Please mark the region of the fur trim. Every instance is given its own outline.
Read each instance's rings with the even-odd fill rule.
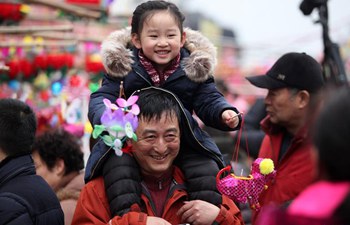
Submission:
[[[189,28],[185,28],[186,36],[186,41],[184,47],[190,51],[190,56],[182,61],[181,62],[188,77],[195,82],[204,82],[211,74],[212,76],[217,62],[216,59],[216,47],[204,36],[200,32],[192,30]],[[116,77],[125,77],[131,70],[131,64],[133,63],[132,56],[132,52],[129,47],[132,46],[131,39],[131,27],[126,28],[113,32],[102,42],[101,51],[102,62],[107,73]]]
[[[131,43],[131,34],[130,36],[131,28],[129,27],[124,29],[123,29],[112,32],[107,38],[107,39],[102,42],[101,49],[102,62],[107,73],[113,76],[118,77],[123,77],[127,75],[131,70],[131,64],[133,63],[132,56],[132,51],[126,47]]]
[[[185,28],[186,36],[186,41],[184,47],[190,51],[191,53],[189,57],[183,60],[184,69],[188,77],[192,80],[196,82],[203,82],[208,79],[210,75],[213,75],[215,67],[217,63],[216,58],[216,47],[209,40],[209,39],[204,36],[198,31],[191,30],[190,28]]]

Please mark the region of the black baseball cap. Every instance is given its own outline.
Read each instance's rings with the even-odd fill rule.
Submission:
[[[268,89],[277,89],[287,87],[293,88],[297,88],[302,90],[306,90],[310,92],[315,92],[322,88],[324,84],[321,65],[313,58],[305,53],[301,53],[291,52],[292,53],[287,53],[280,57],[265,75],[251,76],[246,78],[250,83],[257,87]]]

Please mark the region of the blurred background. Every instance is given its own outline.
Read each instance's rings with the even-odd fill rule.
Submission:
[[[39,124],[39,132],[58,126],[62,126],[84,139],[85,151],[89,152],[89,139],[92,128],[86,118],[89,95],[97,89],[104,70],[99,53],[101,42],[110,32],[129,25],[133,10],[142,1],[137,0],[0,0],[0,98],[19,98],[31,105],[37,112]],[[344,0],[248,0],[244,1],[236,0],[173,0],[180,8],[186,16],[185,25],[201,32],[216,45],[218,53],[218,63],[214,76],[228,87],[227,98],[243,112],[247,111],[257,98],[265,95],[264,91],[249,85],[243,77],[251,75],[262,74],[284,53],[290,51],[306,52],[321,62],[325,58],[324,43],[324,30],[321,23],[317,22],[321,17],[321,10],[327,9],[326,21],[322,20],[327,29],[328,38],[340,48],[334,60],[339,67],[343,67],[343,71],[336,67],[335,77],[340,73],[347,78],[350,68],[350,0]]]

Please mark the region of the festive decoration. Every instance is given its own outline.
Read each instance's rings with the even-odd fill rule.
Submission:
[[[222,179],[220,179],[223,173],[231,171],[231,166],[226,167],[219,172],[216,178],[217,180],[217,187],[220,193],[227,195],[228,197],[237,202],[244,203],[248,202],[251,208],[255,210],[259,210],[260,206],[258,200],[261,193],[264,189],[267,189],[267,183],[275,177],[276,173],[274,169],[274,165],[272,160],[267,158],[257,158],[252,165],[251,174],[247,177],[237,176],[233,173],[230,174]]]
[[[105,71],[101,60],[101,56],[100,55],[95,53],[87,56],[85,62],[85,68],[87,72],[90,72],[96,74],[100,73]]]
[[[47,89],[49,87],[50,83],[50,81],[47,75],[47,74],[42,71],[41,71],[34,80],[33,83],[34,87],[35,87],[40,90]]]
[[[117,156],[121,156],[123,152],[122,153],[123,142],[128,138],[132,139],[136,141],[137,137],[134,132],[138,125],[138,120],[137,116],[140,111],[139,107],[136,103],[138,96],[132,96],[127,100],[119,97],[116,101],[117,104],[111,103],[111,101],[105,98],[103,101],[106,107],[104,112],[101,118],[101,125],[95,125],[92,135],[94,139],[95,138],[99,137],[103,140],[106,145],[111,147],[114,149]]]
[[[16,22],[22,20],[29,11],[29,6],[24,4],[14,3],[5,2],[1,2],[0,5],[0,21],[6,20],[10,20]]]
[[[107,9],[109,5],[114,1],[112,0],[65,0],[65,2],[72,4],[80,5],[85,6],[93,6],[98,7],[102,9]]]

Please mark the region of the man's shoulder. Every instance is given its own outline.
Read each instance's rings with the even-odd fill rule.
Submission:
[[[87,194],[88,194],[92,192],[99,195],[99,196],[104,197],[105,193],[105,188],[104,179],[102,175],[91,180],[87,183],[85,185],[81,191]]]
[[[32,218],[31,220],[32,216],[33,213],[31,205],[25,200],[22,197],[10,192],[1,192],[0,195],[0,219],[1,217],[0,223],[6,223],[6,221],[10,222],[15,220],[20,216],[24,219],[20,221],[26,221],[31,224]]]
[[[16,221],[20,224],[32,224],[32,221],[38,220],[43,221],[51,222],[56,221],[51,224],[63,224],[63,220],[64,216],[57,198],[54,193],[48,199],[48,195],[42,193],[43,189],[36,189],[32,188],[28,191],[17,192],[19,191],[7,192],[0,192],[0,215],[1,221]],[[23,186],[23,189],[27,189],[28,187]]]
[[[92,188],[90,187],[95,187],[100,188],[100,187],[104,188],[104,180],[103,176],[99,176],[95,178],[86,183],[84,187],[86,188],[87,187]]]
[[[20,196],[14,193],[8,192],[1,192],[0,195],[0,203],[1,201],[0,208],[0,212],[6,211],[9,210],[13,210],[17,209],[24,210],[29,203],[23,198]]]
[[[16,177],[9,181],[2,187],[0,191],[2,196],[6,199],[10,200],[11,197],[16,200],[21,199],[26,202],[33,207],[37,207],[38,210],[42,210],[38,208],[45,207],[47,208],[52,207],[54,208],[60,205],[56,195],[52,189],[43,178],[37,175],[24,175]]]

